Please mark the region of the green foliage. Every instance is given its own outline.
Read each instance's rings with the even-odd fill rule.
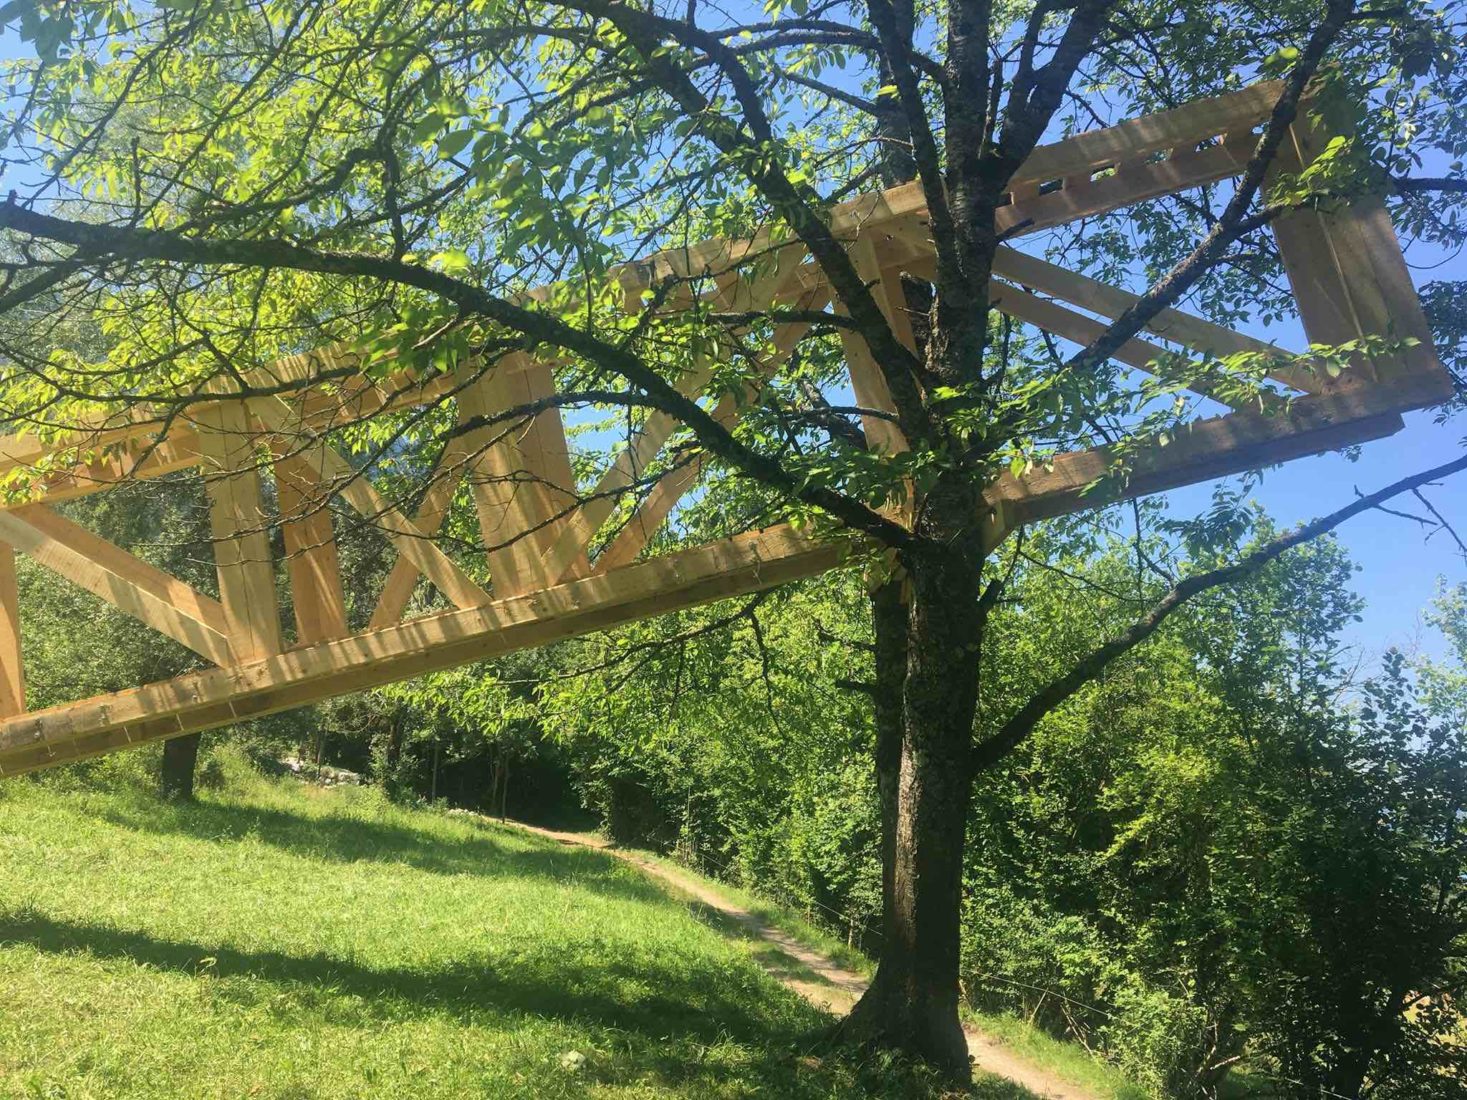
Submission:
[[[857,576],[834,574],[801,587],[735,606],[684,613],[562,648],[562,668],[587,670],[585,675],[550,680],[540,689],[546,730],[568,744],[582,797],[622,841],[681,848],[686,855],[735,882],[751,883],[836,921],[842,934],[860,936],[878,915],[880,874],[866,697],[846,684],[866,677],[869,658],[858,646],[869,630],[868,611]]]
[[[1013,1012],[1106,1054],[1152,1096],[1214,1096],[1243,1057],[1287,1095],[1354,1094],[1363,1079],[1379,1096],[1450,1095],[1464,1055],[1454,1036],[1463,977],[1452,960],[1465,944],[1460,894],[1467,853],[1456,831],[1467,775],[1462,743],[1467,691],[1463,664],[1411,666],[1395,654],[1373,679],[1357,680],[1338,635],[1360,610],[1349,590],[1353,566],[1332,541],[1293,551],[1249,585],[1205,600],[1053,715],[1005,767],[980,782],[973,811],[964,923],[964,991],[975,1008]],[[594,670],[544,685],[547,728],[568,741],[583,794],[622,839],[674,848],[707,869],[785,900],[874,951],[877,940],[877,811],[869,767],[870,709],[856,685],[870,676],[865,602],[854,577],[829,577],[750,608],[722,607],[565,648],[562,666]],[[990,627],[981,722],[996,722],[1042,678],[1132,618],[1166,582],[1152,570],[1177,550],[1159,539],[1091,556],[1082,539],[1069,551],[1056,530],[1026,548],[1040,564],[1019,568]],[[1269,525],[1226,497],[1209,529],[1196,530],[1194,569],[1237,552],[1238,540],[1269,537]],[[1435,621],[1461,645],[1467,592],[1444,589]]]

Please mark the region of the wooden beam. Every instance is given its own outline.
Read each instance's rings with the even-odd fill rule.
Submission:
[[[1280,415],[1242,416],[1231,414],[1182,426],[1168,442],[1141,446],[1122,457],[1108,446],[1057,456],[1045,467],[1037,468],[1019,479],[1004,474],[984,494],[991,503],[1004,503],[1016,525],[1204,481],[1382,437],[1402,428],[1400,412],[1430,397],[1429,385],[1414,393],[1364,388],[1298,398]]]
[[[447,517],[458,489],[476,456],[492,444],[499,430],[492,424],[466,430],[465,423],[472,419],[468,411],[475,406],[472,400],[458,403],[457,432],[446,444],[429,479],[429,483],[413,522],[426,539],[436,536]],[[369,624],[369,629],[375,630],[398,624],[402,619],[421,574],[411,561],[400,554],[385,583]]]
[[[702,470],[702,457],[698,456],[689,461],[679,464],[661,476],[615,536],[611,539],[597,558],[594,572],[603,573],[630,564],[641,554],[650,540],[666,521],[676,504],[695,484]],[[789,323],[776,328],[773,340],[773,352],[762,361],[757,377],[760,387],[771,377],[792,352],[809,327],[803,323]],[[746,403],[757,398],[757,390],[751,385],[742,395],[723,394],[710,415],[723,427],[731,429],[741,415],[741,400]],[[818,288],[803,299],[803,308],[816,308],[826,293]]]
[[[1248,163],[1248,152],[1233,143],[1224,143],[1197,152],[1181,153],[1165,161],[1121,165],[1114,174],[1097,179],[1084,188],[1062,188],[1057,191],[1016,200],[995,213],[995,230],[1006,238],[1029,234],[1083,218],[1097,216],[1148,199],[1227,178],[1240,173]]]
[[[471,462],[468,477],[478,511],[481,533],[489,558],[491,582],[497,596],[511,595],[556,583],[546,561],[578,500],[559,408],[550,407],[532,416],[491,425],[488,445],[480,447]],[[460,389],[458,399],[463,417],[488,421],[504,412],[554,396],[555,388],[551,365],[522,354],[509,356]],[[585,570],[583,562],[572,563],[572,570]]]
[[[1079,133],[1053,144],[1037,147],[1013,176],[1016,185],[1086,177],[1097,169],[1143,160],[1150,155],[1195,145],[1205,139],[1250,129],[1267,120],[1285,87],[1282,81],[1273,80],[1256,83],[1230,93],[1199,100],[1100,129]]]
[[[1388,213],[1379,194],[1366,194],[1332,207],[1292,210],[1270,223],[1310,342],[1335,346],[1368,335],[1415,342],[1414,346],[1371,357],[1357,356],[1355,365],[1367,378],[1353,377],[1354,371],[1342,375],[1336,388],[1371,383],[1390,386],[1406,375],[1434,378],[1439,401],[1451,398],[1452,382],[1436,356],[1432,336]],[[1316,159],[1328,142],[1309,115],[1297,117],[1272,169],[1273,179],[1282,173],[1297,173]]]
[[[889,416],[862,413],[862,423],[869,448],[891,456],[909,451],[909,445],[896,422],[888,417],[895,415],[895,406],[885,377],[864,339],[852,330],[841,328],[840,337],[857,403],[861,408]],[[858,274],[871,290],[890,326],[896,313],[905,310],[905,298],[887,288],[871,235],[867,233],[858,238],[850,249]],[[837,302],[838,313],[846,314],[845,304]]]
[[[413,522],[426,540],[437,536],[447,516],[463,475],[462,458],[450,462],[439,462]],[[399,554],[380,594],[368,627],[371,631],[395,625],[401,621],[421,574],[413,562]]]
[[[438,613],[395,627],[290,652],[225,669],[194,674],[0,722],[0,775],[6,776],[298,706],[325,697],[406,678],[716,600],[767,588],[836,568],[846,559],[850,547],[840,542],[817,542],[786,527],[775,527],[631,566],[613,573],[577,579],[540,592],[498,600],[484,607]]]
[[[181,428],[163,440],[133,440],[107,448],[102,454],[71,466],[42,473],[38,470],[37,479],[27,486],[24,498],[0,503],[0,509],[31,503],[56,503],[110,489],[124,483],[153,479],[196,466],[200,461],[194,432]]]
[[[994,281],[989,287],[990,305],[1001,312],[1084,347],[1093,342],[1106,331],[1107,325],[1016,287]],[[1134,368],[1150,372],[1153,361],[1168,354],[1166,349],[1139,338],[1132,338],[1120,346],[1111,357]]]
[[[614,512],[618,495],[641,477],[679,425],[673,416],[653,409],[588,497],[567,519],[545,557],[546,572],[556,582],[567,579],[574,564],[583,559],[592,539]],[[758,275],[752,288],[742,279],[721,296],[720,306],[731,310],[766,310],[779,282],[789,274],[787,265]],[[788,357],[810,326],[802,323],[776,326],[773,339],[774,352],[759,363],[758,379],[762,386]],[[635,549],[624,545],[616,557],[631,551],[618,565],[632,561],[687,487],[683,484],[673,496],[663,495],[656,507],[662,514],[649,526],[651,514],[644,511],[636,528],[643,534]],[[678,392],[694,399],[706,389],[714,364],[701,362],[678,382]],[[796,303],[800,309],[818,309],[830,296],[821,288],[805,292]],[[736,415],[734,402],[719,403],[728,424]],[[598,561],[597,572],[610,567]],[[652,491],[654,496],[665,486],[661,483]],[[673,474],[689,469],[685,465]]]
[[[363,473],[322,441],[301,435],[302,430],[294,413],[283,401],[276,400],[274,404],[257,404],[254,410],[273,434],[297,441],[293,451],[320,472],[323,483],[384,534],[402,556],[408,559],[456,607],[464,608],[480,606],[489,602],[488,594],[480,587],[409,519],[380,496]]]
[[[990,304],[1001,312],[1084,347],[1098,340],[1108,328],[1107,324],[1077,313],[1055,303],[1003,283],[993,282],[990,286]],[[1208,397],[1245,415],[1252,415],[1262,409],[1281,409],[1287,402],[1283,396],[1263,393],[1251,395],[1242,403],[1223,393],[1220,386],[1205,378],[1195,378],[1188,384],[1191,391]],[[1109,357],[1144,372],[1155,374],[1155,362],[1168,354],[1167,349],[1137,338],[1132,338],[1116,349]]]
[[[22,650],[19,600],[14,550],[8,544],[0,546],[0,719],[22,714],[25,710],[25,682]]]
[[[665,443],[680,425],[675,418],[660,410],[653,410],[604,474],[587,499],[571,513],[545,557],[545,572],[557,582],[567,578],[571,570],[585,555],[594,536],[616,508],[618,497],[644,475]],[[702,363],[680,381],[677,388],[685,397],[696,398],[705,389],[712,374],[712,364]]]
[[[204,478],[210,501],[211,530],[220,595],[228,625],[228,634],[235,661],[248,661],[278,653],[282,648],[273,559],[268,534],[269,518],[264,506],[259,473],[257,435],[243,401],[216,401],[194,412],[200,450],[204,460]]]
[[[1076,305],[1111,319],[1117,318],[1139,300],[1139,295],[1107,284],[1005,246],[1000,246],[995,255],[994,272],[1002,278]],[[1164,309],[1146,326],[1149,333],[1208,356],[1219,357],[1246,353],[1268,356],[1289,354],[1265,342],[1175,309]],[[1267,376],[1302,393],[1320,392],[1326,380],[1301,366],[1281,365]]]
[[[0,540],[72,583],[95,594],[124,613],[169,636],[218,665],[228,665],[232,660],[229,625],[221,604],[42,505],[29,505],[0,512]]]
[[[315,644],[348,634],[344,591],[329,502],[331,498],[318,471],[300,455],[277,455],[274,468],[298,644]]]

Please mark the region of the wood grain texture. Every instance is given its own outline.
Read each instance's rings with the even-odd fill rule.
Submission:
[[[196,426],[210,508],[210,527],[220,591],[234,660],[247,661],[278,653],[282,647],[273,558],[269,538],[270,517],[265,508],[259,470],[259,436],[243,401],[222,401],[205,406],[196,413]]]
[[[298,643],[313,644],[348,634],[343,586],[330,506],[330,497],[320,473],[302,456],[278,456],[274,465],[284,544]]]
[[[25,686],[18,587],[14,549],[7,544],[0,545],[0,720],[25,712]]]
[[[222,604],[42,505],[28,505],[0,513],[0,541],[26,555],[64,579],[92,593],[124,613],[165,634],[219,666],[232,663],[232,628]],[[5,634],[5,613],[0,611],[0,638]],[[0,574],[0,602],[4,602],[4,577]]]

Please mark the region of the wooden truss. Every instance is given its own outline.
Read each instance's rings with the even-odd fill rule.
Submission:
[[[38,479],[31,501],[0,510],[0,775],[12,775],[194,731],[817,574],[840,564],[849,544],[822,542],[782,526],[648,559],[648,543],[699,476],[696,461],[670,465],[608,537],[617,494],[643,477],[676,429],[670,417],[654,411],[589,493],[575,482],[560,412],[552,407],[513,427],[481,427],[456,438],[416,516],[394,509],[323,437],[342,420],[454,397],[460,418],[475,423],[554,394],[553,364],[518,354],[476,377],[397,375],[305,392],[304,399],[213,400],[166,431],[142,416],[53,444],[23,435],[0,440],[0,475],[63,453],[87,456],[73,468]],[[1450,394],[1386,211],[1378,199],[1362,199],[1340,210],[1292,212],[1273,226],[1307,336],[1314,343],[1337,344],[1368,335],[1395,341],[1396,351],[1366,358],[1336,378],[1284,367],[1275,378],[1296,395],[1271,415],[1239,409],[1127,455],[1128,476],[1105,499],[1138,496],[1385,436],[1402,427],[1401,412],[1439,402]],[[1280,92],[1278,84],[1264,84],[1039,147],[1017,174],[997,228],[1016,237],[1240,173]],[[13,552],[19,551],[199,654],[211,667],[172,680],[27,713]],[[191,467],[206,476],[220,598],[203,594],[57,514],[52,502]],[[667,275],[707,279],[718,287],[717,304],[730,311],[830,305],[830,290],[798,244],[764,236],[745,241],[715,240],[628,265],[618,273],[630,303]],[[900,275],[929,273],[933,262],[920,187],[910,184],[837,206],[831,220],[900,337],[911,341]],[[998,254],[992,300],[1011,317],[1076,343],[1089,343],[1135,296],[1005,246]],[[1111,470],[1114,456],[1104,448],[1062,455],[1021,477],[1002,476],[987,489],[995,542],[1020,523],[1095,506],[1094,484]],[[329,499],[341,500],[385,532],[399,554],[365,632],[349,633]],[[1168,347],[1211,356],[1273,349],[1249,337],[1170,309],[1115,357],[1142,370]],[[486,592],[433,542],[458,486],[465,480],[475,501],[492,584]],[[864,410],[890,410],[889,394],[866,346],[853,334],[844,339],[852,389]],[[350,349],[336,347],[272,364],[262,380],[307,381],[356,361]],[[295,617],[295,644],[283,644],[269,530],[280,525]],[[1322,140],[1303,120],[1295,124],[1277,171],[1297,171],[1316,157]],[[453,608],[402,621],[418,579],[426,578]],[[864,423],[870,445],[895,453],[907,445],[890,418],[872,414]],[[791,323],[777,331],[771,373],[804,331]],[[738,417],[739,401],[725,394],[713,412],[726,425]],[[696,397],[709,385],[709,370],[691,372],[681,389]],[[275,473],[274,505],[261,485],[262,454]]]

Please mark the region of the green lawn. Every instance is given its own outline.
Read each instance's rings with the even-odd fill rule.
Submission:
[[[709,928],[631,868],[595,852],[566,849],[466,818],[392,807],[370,790],[316,788],[250,777],[236,762],[223,785],[188,807],[164,806],[132,782],[101,789],[73,781],[0,783],[0,1095],[28,1097],[687,1096],[853,1097],[926,1095],[924,1081],[900,1067],[828,1052],[817,1039],[827,1019],[758,971],[744,945]],[[995,1083],[980,1091],[996,1098],[1023,1094]]]

